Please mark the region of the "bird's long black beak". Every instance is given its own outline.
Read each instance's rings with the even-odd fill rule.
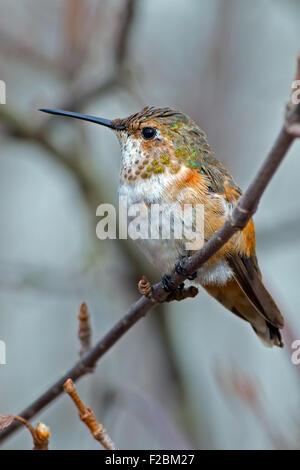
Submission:
[[[120,125],[116,125],[110,120],[93,116],[84,114],[66,111],[62,110],[50,109],[40,109],[40,111],[51,114],[56,115],[65,116],[79,119],[91,122],[102,125],[103,126],[108,127],[114,130],[124,130],[125,128],[124,126]]]

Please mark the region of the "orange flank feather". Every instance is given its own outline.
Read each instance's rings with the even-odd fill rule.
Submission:
[[[225,208],[225,203],[236,203],[241,193],[237,188],[228,187],[225,194],[217,194],[209,192],[209,183],[206,177],[202,175],[198,172],[185,167],[177,174],[175,179],[171,184],[167,185],[165,196],[170,203],[178,200],[183,204],[204,204],[205,219],[204,228],[206,241],[219,229],[220,229],[226,220],[227,216]],[[219,252],[214,255],[209,262],[213,263],[218,259],[231,254],[239,254],[249,256],[255,255],[255,229],[253,220],[251,218],[247,225],[242,231],[237,233],[223,246]]]

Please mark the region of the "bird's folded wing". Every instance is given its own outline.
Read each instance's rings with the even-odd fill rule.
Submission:
[[[272,297],[264,286],[261,280],[260,274],[256,265],[255,259],[250,258],[243,256],[235,255],[228,258],[228,262],[233,270],[235,278],[241,288],[259,313],[269,322],[276,327],[283,328],[284,324],[284,320]]]

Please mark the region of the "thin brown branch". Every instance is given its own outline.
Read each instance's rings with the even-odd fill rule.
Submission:
[[[185,266],[186,277],[173,272],[171,279],[173,286],[177,287],[189,276],[200,268],[211,257],[238,231],[243,229],[257,209],[261,197],[286,154],[295,139],[294,135],[289,133],[288,129],[290,122],[300,122],[300,103],[287,113],[285,122],[272,148],[253,181],[240,199],[232,214],[224,224],[199,251],[189,258]],[[130,307],[128,311],[122,319],[114,325],[112,329],[92,348],[81,356],[80,362],[75,364],[72,368],[33,403],[20,414],[24,418],[29,419],[34,416],[62,393],[65,381],[70,378],[75,381],[87,373],[87,368],[94,367],[107,351],[139,320],[143,317],[157,304],[166,300],[168,296],[161,282],[153,286],[151,299],[142,297]],[[0,435],[1,442],[19,426],[13,425],[8,429],[4,430]]]
[[[91,335],[90,316],[86,303],[82,303],[80,309],[78,316],[79,323],[78,336],[81,346],[80,352],[80,356],[91,348]]]
[[[35,430],[33,427],[27,420],[22,417],[13,415],[5,414],[7,415],[0,415],[0,431],[7,429],[14,423],[12,422],[17,422],[26,426],[30,433],[32,437],[34,446],[32,450],[48,450],[48,446],[50,434],[50,428],[43,423],[39,422]]]
[[[64,385],[64,389],[66,393],[70,396],[78,410],[80,419],[84,422],[89,429],[94,438],[107,450],[116,450],[115,445],[107,433],[105,429],[96,419],[94,413],[90,408],[85,406],[80,397],[72,380],[68,379]]]

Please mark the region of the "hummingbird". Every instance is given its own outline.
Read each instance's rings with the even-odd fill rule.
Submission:
[[[175,203],[196,205],[201,203],[204,207],[204,244],[222,226],[235,207],[242,193],[230,173],[216,157],[203,130],[186,114],[169,108],[147,107],[125,118],[110,120],[84,114],[54,109],[41,109],[42,112],[85,120],[110,128],[116,135],[119,141],[121,150],[121,162],[119,194],[127,197],[129,204],[141,203],[148,207],[152,204],[164,204],[171,207]],[[249,323],[262,342],[268,346],[283,346],[280,331],[284,325],[284,320],[274,300],[263,284],[261,272],[257,260],[254,222],[251,218],[245,228],[237,233],[190,278],[191,282],[201,286],[230,312]],[[162,281],[167,292],[172,289],[168,281],[174,269],[184,275],[184,261],[191,255],[182,239],[144,239],[137,241],[146,256],[164,275]]]

